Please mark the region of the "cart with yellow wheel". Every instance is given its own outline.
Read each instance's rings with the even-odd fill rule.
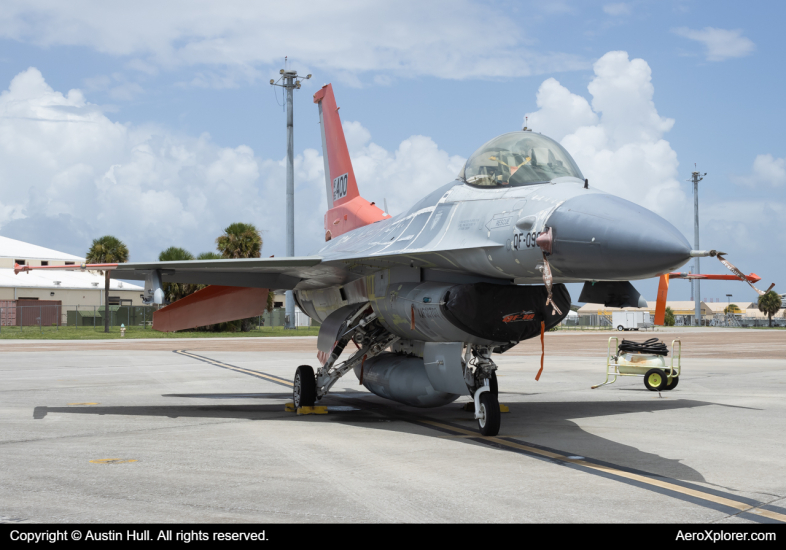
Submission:
[[[593,389],[616,382],[617,378],[621,376],[643,376],[645,388],[651,391],[671,391],[678,385],[681,372],[681,339],[672,340],[670,364],[667,368],[664,355],[639,351],[620,350],[619,337],[611,336],[608,341],[606,375],[606,380],[602,383],[591,387]],[[646,344],[653,339],[639,345],[646,351]],[[636,345],[626,347],[635,349]],[[666,344],[660,344],[664,349]],[[634,341],[628,344],[636,344]]]

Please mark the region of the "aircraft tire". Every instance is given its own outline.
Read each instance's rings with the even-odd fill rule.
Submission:
[[[293,385],[293,402],[296,409],[302,407],[313,407],[316,401],[316,381],[313,369],[310,365],[302,365],[297,368]]]
[[[667,384],[663,389],[667,391],[674,390],[672,389],[676,388],[679,382],[679,378],[680,377],[676,376],[672,378],[670,383],[667,383]]]
[[[667,382],[666,374],[660,369],[654,368],[649,370],[648,370],[644,377],[644,383],[646,388],[651,391],[662,391],[666,388]]]
[[[490,377],[489,381],[490,393],[492,393],[497,396],[498,396],[499,391],[498,390],[498,384],[497,380],[496,371],[492,371],[491,377]]]
[[[485,436],[495,436],[499,434],[501,419],[500,408],[498,398],[490,390],[481,394],[480,399],[480,404],[482,415],[478,420],[478,423],[481,434]]]

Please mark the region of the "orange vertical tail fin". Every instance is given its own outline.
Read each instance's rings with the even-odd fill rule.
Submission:
[[[322,141],[328,208],[324,221],[327,240],[362,226],[390,217],[377,207],[360,196],[342,126],[331,84],[327,84],[314,94],[314,102],[318,104],[322,136]]]

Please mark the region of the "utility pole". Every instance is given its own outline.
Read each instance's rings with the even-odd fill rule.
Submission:
[[[702,174],[695,170],[692,174],[692,180],[694,188],[694,249],[699,251],[699,213],[698,190],[698,183],[703,180],[703,176],[706,176],[706,173]],[[694,306],[695,304],[694,324],[701,327],[700,290],[700,281],[695,278]],[[695,274],[700,274],[700,268],[699,257],[695,257]]]
[[[289,258],[294,256],[294,156],[293,131],[293,90],[301,88],[301,81],[297,71],[284,68],[280,70],[279,82],[283,79],[282,85],[272,79],[269,84],[286,88],[287,136],[286,194],[286,254]],[[290,329],[296,328],[294,296],[292,290],[287,290],[285,305],[285,328]],[[312,75],[308,74],[305,78],[310,79]]]

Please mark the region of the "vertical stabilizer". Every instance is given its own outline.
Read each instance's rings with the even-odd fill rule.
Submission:
[[[318,104],[320,119],[325,167],[326,184],[329,208],[346,203],[360,195],[358,189],[341,122],[331,84],[326,84],[314,96],[314,102]]]
[[[314,94],[314,100],[319,109],[328,210],[325,216],[325,239],[329,240],[337,236],[352,230],[389,217],[386,213],[360,196],[342,126],[331,84],[327,84]]]

